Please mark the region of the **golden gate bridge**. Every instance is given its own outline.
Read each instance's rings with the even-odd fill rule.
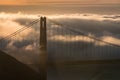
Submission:
[[[4,46],[10,42],[9,39],[16,36],[17,35],[28,29],[34,27],[32,26],[40,22],[40,36],[39,40],[40,56],[40,70],[42,75],[41,75],[43,79],[40,80],[46,80],[46,76],[47,70],[46,72],[47,64],[47,58],[51,58],[50,59],[54,58],[63,59],[71,58],[73,61],[76,57],[76,60],[83,60],[87,59],[89,60],[93,58],[93,60],[95,60],[100,57],[100,58],[105,59],[104,56],[108,56],[107,60],[108,59],[120,59],[120,45],[115,44],[111,42],[105,41],[98,38],[92,36],[86,33],[76,29],[69,27],[66,25],[60,23],[51,19],[47,19],[48,22],[52,23],[53,26],[56,26],[54,30],[55,30],[54,33],[52,27],[47,27],[46,18],[47,17],[41,17],[37,19],[36,19],[23,27],[20,29],[5,37],[0,39],[0,49],[3,50],[5,49]],[[101,47],[101,45],[105,46],[106,47]],[[54,35],[57,34],[57,36]],[[112,58],[113,56],[115,58]],[[50,39],[49,37],[50,35]],[[111,58],[109,58],[110,56]],[[69,60],[71,59],[67,59]]]
[[[120,47],[119,43],[118,45],[111,42],[108,42],[100,39],[87,34],[84,32],[77,30],[74,29],[66,26],[63,24],[57,22],[51,19],[49,19],[47,20],[54,24],[59,26],[63,26],[61,27],[63,28],[70,31],[74,33],[76,33],[76,35],[82,35],[86,37],[90,38],[96,41],[102,42],[108,45],[116,47]],[[26,25],[22,28],[20,28],[20,29],[16,31],[11,34],[7,35],[7,36],[0,39],[0,43],[2,47],[2,41],[6,40],[17,35],[17,34],[21,33],[25,30],[29,28],[32,28],[32,26],[41,21],[43,21],[41,19],[37,19],[33,21]],[[40,24],[42,27],[41,23]],[[47,28],[46,29],[47,31]],[[41,32],[42,32],[42,31],[41,30]],[[46,36],[47,38],[47,35]]]

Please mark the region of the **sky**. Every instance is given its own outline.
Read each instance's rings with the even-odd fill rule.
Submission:
[[[1,0],[0,3],[0,5],[27,5],[34,4],[45,3],[43,2],[47,3],[45,2],[49,3],[56,2],[60,3],[59,2],[65,3],[64,2],[66,3],[75,2],[79,3],[78,2],[81,4],[104,4],[108,3],[112,4],[113,2],[113,4],[118,3],[120,3],[120,0]]]

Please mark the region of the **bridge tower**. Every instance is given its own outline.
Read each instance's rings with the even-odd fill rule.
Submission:
[[[39,42],[40,48],[40,64],[39,68],[40,74],[40,79],[43,80],[47,80],[47,40],[46,27],[46,17],[40,17],[40,44]]]

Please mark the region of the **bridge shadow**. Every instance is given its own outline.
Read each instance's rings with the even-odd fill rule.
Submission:
[[[39,74],[40,76],[40,74],[32,69],[26,65],[18,61],[14,58],[10,56],[4,52],[0,51],[0,79],[3,80],[40,80]]]

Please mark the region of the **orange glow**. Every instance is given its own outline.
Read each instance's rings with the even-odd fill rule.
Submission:
[[[74,3],[87,4],[100,4],[113,3],[120,3],[120,0],[1,0],[0,3],[0,5],[24,5],[28,4],[26,5],[33,4],[46,3],[55,3],[53,2],[61,3],[59,2],[66,3]]]
[[[25,0],[2,0],[0,3],[0,5],[22,5],[24,3],[25,5]]]

